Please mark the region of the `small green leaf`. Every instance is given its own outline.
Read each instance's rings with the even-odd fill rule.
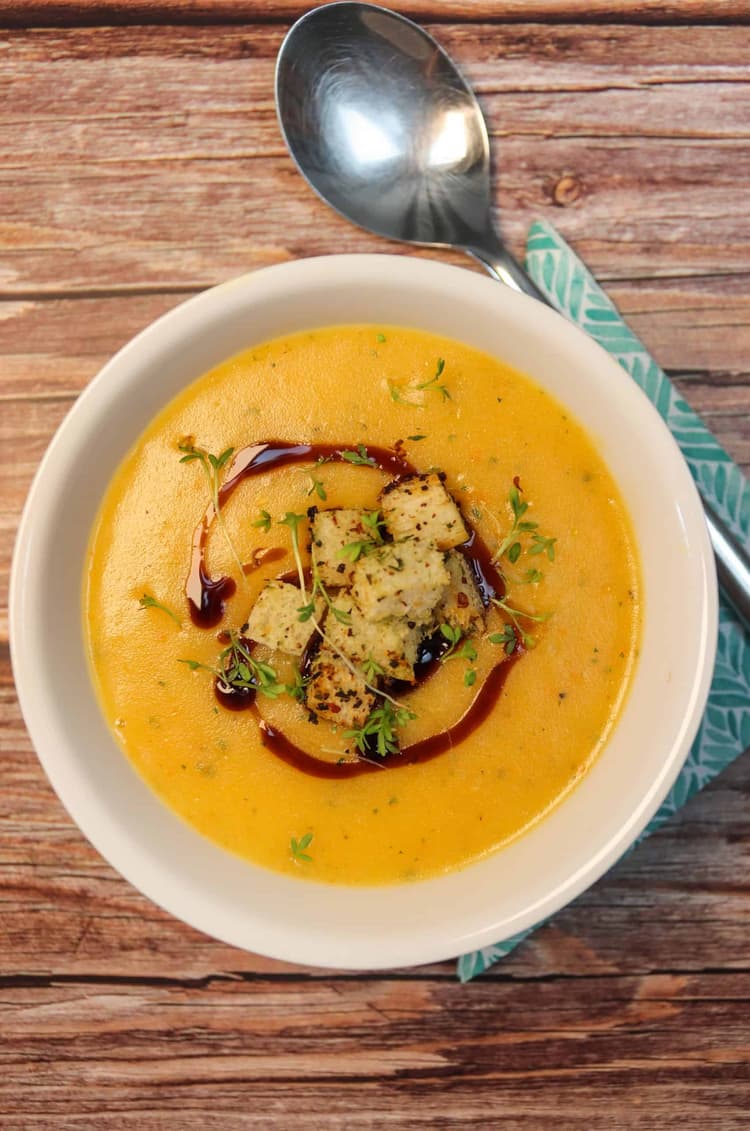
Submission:
[[[323,482],[312,475],[308,477],[310,478],[311,486],[307,493],[308,497],[314,493],[323,501],[327,501],[327,494]]]
[[[361,443],[357,445],[357,451],[345,450],[339,453],[342,459],[354,465],[358,465],[377,466],[375,459],[369,456],[366,448],[364,444]]]
[[[312,862],[312,857],[304,851],[311,844],[313,837],[313,833],[308,833],[300,838],[292,837],[290,841],[290,848],[292,857],[296,861]]]
[[[181,621],[177,614],[167,606],[159,602],[154,598],[145,592],[139,600],[139,604],[142,609],[154,608],[160,610],[166,614],[181,628]]]

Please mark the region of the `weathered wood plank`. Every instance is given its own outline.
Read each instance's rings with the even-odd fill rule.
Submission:
[[[2,399],[76,394],[118,348],[152,321],[184,300],[190,293],[130,294],[126,292],[110,297],[8,301],[0,301],[0,395]],[[744,295],[741,280],[689,279],[632,283],[615,281],[607,285],[608,293],[662,366],[674,372],[725,372],[733,375],[737,407],[741,407],[750,353],[750,293]],[[422,256],[473,266],[468,259],[451,259],[434,250]]]
[[[404,15],[425,21],[448,20],[487,20],[516,22],[533,20],[596,22],[711,22],[740,22],[750,18],[750,5],[744,0],[623,0],[617,3],[612,0],[440,0],[439,6],[432,0],[408,0],[398,8]],[[320,6],[324,0],[313,0],[300,4],[298,0],[0,0],[0,26],[32,27],[36,26],[126,23],[150,24],[291,21],[312,8]]]
[[[718,976],[712,975],[580,979],[572,992],[569,983],[487,983],[472,990],[446,984],[392,982],[383,978],[353,983],[216,981],[197,993],[178,988],[54,986],[47,990],[7,989],[0,1089],[0,1113],[14,1121],[6,1126],[38,1127],[37,1120],[60,1118],[62,1128],[95,1117],[97,1128],[119,1127],[123,1109],[140,1118],[142,1127],[174,1126],[193,1128],[218,1120],[223,1126],[333,1127],[372,1126],[488,1127],[502,1115],[503,1126],[529,1116],[540,1126],[611,1129],[614,1110],[624,1112],[616,1127],[672,1127],[678,1109],[681,1126],[745,1127],[749,1088],[750,1031],[747,1020],[750,974]]]
[[[273,110],[272,71],[279,30],[220,28],[208,42],[198,29],[167,30],[157,41],[139,28],[6,35],[0,86],[0,246],[4,246],[0,293],[8,296],[90,289],[200,287],[272,261],[335,250],[392,250],[392,246],[353,228],[329,212],[309,191],[284,152]],[[491,132],[498,143],[495,194],[506,234],[519,251],[528,222],[540,214],[556,222],[604,281],[669,277],[707,276],[708,293],[724,304],[724,275],[737,277],[733,302],[745,322],[750,239],[741,188],[750,177],[746,122],[750,121],[750,29],[605,28],[469,27],[442,28],[441,38],[466,66],[482,95]],[[720,368],[733,368],[748,342],[726,333],[725,343],[736,343],[734,359],[714,358]],[[15,190],[23,168],[24,194]]]
[[[685,26],[642,26],[615,22],[591,28],[576,22],[539,24],[530,17],[521,23],[498,27],[478,19],[474,22],[441,24],[436,34],[445,48],[459,59],[479,91],[490,89],[524,90],[551,88],[557,85],[576,90],[606,86],[605,77],[617,77],[619,86],[632,89],[673,81],[692,82],[699,73],[707,81],[744,81],[749,67],[745,48],[749,27],[701,26],[691,21]],[[208,28],[177,23],[156,34],[146,26],[131,26],[24,30],[5,29],[2,33],[4,83],[13,72],[23,76],[23,62],[50,65],[77,59],[80,63],[127,56],[162,61],[166,84],[176,59],[274,60],[286,30],[266,23]],[[257,80],[249,73],[244,90],[246,95]],[[554,0],[557,12],[564,14],[565,0]],[[61,88],[56,94],[69,102],[71,92]],[[440,3],[439,12],[450,13],[450,3]],[[525,11],[532,12],[534,0],[524,0]],[[75,81],[87,82],[85,69]]]

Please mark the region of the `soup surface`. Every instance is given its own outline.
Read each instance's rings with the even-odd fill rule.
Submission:
[[[409,881],[455,869],[494,851],[535,823],[573,787],[601,750],[621,708],[636,662],[640,624],[639,570],[629,519],[611,477],[592,440],[555,400],[522,375],[463,344],[419,331],[385,326],[343,326],[277,339],[229,360],[191,385],[162,411],[132,449],[110,484],[94,528],[84,580],[84,625],[93,678],[106,717],[132,764],[170,807],[214,842],[263,866],[315,880],[362,884]],[[438,471],[495,583],[483,592],[482,623],[467,633],[435,621],[439,653],[416,685],[384,683],[372,663],[365,674],[377,692],[366,730],[309,720],[306,661],[249,643],[243,630],[269,580],[301,586],[292,618],[303,623],[311,592],[308,509],[363,508],[376,525],[374,540],[391,539],[380,519],[384,486],[410,471],[435,479]],[[312,449],[258,467],[226,489],[252,445],[312,445]],[[341,592],[320,586],[309,626],[348,623]],[[366,541],[340,554],[342,562],[382,552]]]

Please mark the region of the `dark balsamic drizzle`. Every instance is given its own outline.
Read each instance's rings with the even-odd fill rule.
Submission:
[[[234,711],[240,711],[253,707],[256,697],[256,689],[248,687],[237,687],[226,684],[217,677],[214,681],[214,691],[217,701],[222,707]]]
[[[466,712],[452,727],[388,756],[325,762],[294,744],[285,734],[260,716],[253,688],[237,689],[215,680],[215,692],[218,703],[231,710],[254,709],[263,744],[279,758],[303,772],[320,778],[347,778],[387,768],[393,769],[426,761],[457,746],[488,717],[503,690],[504,682],[514,662],[524,653],[519,641],[512,656],[506,656],[492,669]],[[247,446],[236,453],[229,468],[227,479],[218,492],[220,508],[246,478],[290,465],[309,462],[351,462],[344,459],[345,446],[326,444],[295,444],[282,441],[271,441]],[[205,541],[216,514],[211,503],[194,532],[190,568],[184,589],[194,624],[209,629],[221,621],[226,600],[237,589],[232,577],[210,578],[205,567]],[[463,554],[485,607],[505,594],[504,580],[481,536],[473,528],[467,541],[456,548]],[[404,695],[439,671],[441,658],[451,645],[437,632],[421,643],[415,668],[416,684],[392,680],[388,686],[393,694]],[[357,465],[377,469],[396,480],[418,472],[404,456],[400,442],[390,449],[367,445],[367,463]],[[303,676],[309,667],[319,642],[313,640],[303,658],[301,668]],[[265,555],[266,562],[279,556],[272,550]],[[285,580],[296,580],[296,573],[284,574]],[[258,555],[257,566],[264,558]]]
[[[491,552],[477,531],[472,528],[469,539],[457,548],[463,555],[481,596],[484,606],[488,607],[493,598],[502,599],[505,595],[506,590],[503,576],[498,569]]]
[[[185,585],[185,592],[192,621],[196,626],[207,629],[217,626],[223,617],[226,600],[236,592],[236,583],[232,578],[225,576],[215,579],[210,579],[205,566],[205,543],[210,523],[214,516],[213,504],[211,505],[196,528],[193,537],[190,568]]]
[[[290,740],[282,731],[261,718],[259,725],[263,745],[288,764],[308,775],[323,778],[348,778],[385,769],[390,770],[425,762],[454,748],[484,722],[500,697],[509,671],[523,651],[518,647],[513,655],[502,660],[493,668],[468,709],[453,727],[403,748],[400,752],[380,757],[375,755],[371,758],[348,761],[326,762],[309,754]]]

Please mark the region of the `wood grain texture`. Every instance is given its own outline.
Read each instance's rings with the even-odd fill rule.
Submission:
[[[745,0],[665,0],[601,0],[407,0],[397,8],[401,14],[422,21],[446,20],[512,22],[539,20],[559,22],[653,22],[698,23],[741,22],[750,19],[750,4]],[[242,23],[280,21],[288,24],[314,7],[321,7],[328,0],[313,0],[302,4],[297,0],[0,0],[0,25],[28,27],[73,24],[105,25],[113,23],[122,24]]]
[[[142,1131],[260,1128],[587,1128],[745,1128],[750,1107],[750,751],[590,890],[483,978],[462,988],[450,963],[375,975],[307,970],[223,946],[172,919],[125,883],[83,839],[52,792],[29,744],[14,692],[7,643],[7,578],[14,531],[30,480],[56,425],[104,361],[142,327],[192,293],[243,271],[308,254],[384,249],[463,263],[459,254],[399,248],[359,232],[329,212],[305,187],[282,146],[273,108],[272,65],[286,25],[303,7],[289,0],[0,1],[0,25],[33,28],[0,32],[0,972],[0,1125],[4,1131]],[[587,260],[638,333],[735,458],[750,470],[750,6],[745,2],[610,0],[412,0],[404,10],[428,22],[480,92],[496,155],[495,205],[516,252],[532,218],[547,216]]]

